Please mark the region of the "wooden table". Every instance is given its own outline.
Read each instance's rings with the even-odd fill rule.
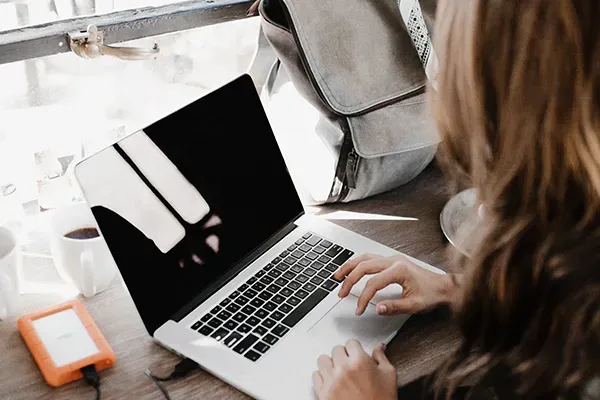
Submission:
[[[435,166],[430,166],[421,176],[411,183],[397,190],[360,202],[325,207],[315,210],[317,214],[331,217],[333,222],[436,266],[444,268],[446,242],[439,226],[439,215],[447,198],[443,176]],[[167,374],[180,359],[155,344],[146,331],[130,297],[121,280],[117,278],[108,290],[83,302],[116,352],[117,362],[115,367],[102,373],[102,399],[164,399],[162,394],[144,372],[148,367],[157,375]],[[448,315],[442,311],[410,318],[388,348],[388,355],[398,370],[400,383],[405,383],[434,369],[458,343],[458,334],[451,326]],[[93,390],[80,381],[54,390],[46,385],[16,328],[16,318],[0,322],[0,400],[31,399],[94,399]],[[22,311],[26,312],[67,299],[73,295],[67,287],[60,285],[49,254],[37,240],[25,247],[24,271],[26,280],[36,280],[42,283],[29,285],[25,290],[33,293],[22,295]],[[184,379],[164,384],[173,399],[244,399],[249,397],[201,370]],[[332,219],[336,216],[355,218],[355,214],[333,213],[340,210],[355,213],[409,217],[417,220],[396,220],[374,219],[364,214],[362,219]]]

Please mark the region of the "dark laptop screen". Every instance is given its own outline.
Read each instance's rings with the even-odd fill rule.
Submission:
[[[85,161],[77,167],[77,175],[99,226],[148,331],[152,333],[179,310],[267,239],[302,213],[303,209],[251,79],[243,76]]]

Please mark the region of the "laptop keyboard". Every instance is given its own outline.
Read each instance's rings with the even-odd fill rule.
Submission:
[[[305,233],[302,237],[234,291],[217,306],[194,323],[191,328],[206,336],[221,342],[234,351],[252,361],[256,361],[266,353],[332,291],[337,288],[340,282],[333,279],[332,274],[353,255],[351,251],[311,233]]]

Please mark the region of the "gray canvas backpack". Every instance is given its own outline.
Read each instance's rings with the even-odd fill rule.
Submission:
[[[264,93],[267,112],[293,177],[306,187],[313,203],[344,202],[360,199],[386,191],[404,184],[416,177],[433,160],[439,140],[426,100],[426,77],[423,65],[403,21],[396,0],[262,0],[259,5],[262,31],[278,57],[267,80]],[[427,23],[430,32],[436,0],[420,0],[424,18],[416,22]]]

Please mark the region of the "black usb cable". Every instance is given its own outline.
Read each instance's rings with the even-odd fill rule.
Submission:
[[[145,373],[156,385],[163,394],[167,400],[171,400],[168,391],[162,386],[161,382],[169,381],[185,377],[194,370],[199,368],[199,364],[187,357],[177,364],[171,374],[165,377],[158,377],[152,374],[150,370],[146,370]]]
[[[96,368],[93,364],[82,368],[81,371],[87,384],[92,387],[96,390],[96,400],[100,400],[101,396],[100,385],[100,377]]]

